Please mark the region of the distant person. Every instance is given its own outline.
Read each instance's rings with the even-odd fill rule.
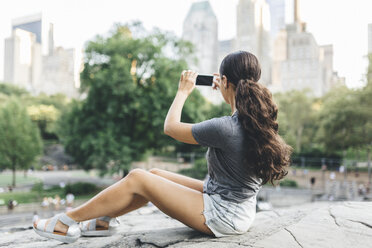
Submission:
[[[66,211],[68,211],[72,210],[72,208],[74,201],[75,196],[71,193],[68,193],[66,196]]]
[[[314,176],[310,178],[311,189],[312,188],[313,188],[315,184],[316,180],[316,179]]]
[[[11,198],[8,202],[8,206],[7,204],[8,210],[13,210],[15,206],[13,198],[12,200]]]
[[[75,196],[71,193],[68,193],[66,196],[66,203],[68,206],[72,206],[73,205]]]
[[[308,175],[308,169],[304,169],[303,171],[303,175],[304,177]]]
[[[41,220],[33,224],[35,231],[42,236],[56,239],[65,242],[74,242],[81,235],[112,235],[110,226],[111,218],[120,216],[143,206],[150,201],[162,211],[192,228],[209,235],[220,237],[245,233],[253,222],[256,211],[256,197],[263,184],[276,181],[284,177],[287,173],[292,148],[285,143],[278,133],[277,113],[278,109],[269,90],[259,82],[261,69],[257,58],[249,52],[239,51],[227,55],[222,61],[219,74],[215,74],[214,89],[220,89],[225,102],[230,105],[232,115],[208,120],[195,124],[181,122],[181,114],[184,103],[195,87],[197,73],[189,70],[182,72],[178,86],[178,91],[165,120],[164,129],[166,134],[179,141],[190,144],[197,144],[208,147],[207,158],[209,174],[205,182],[159,169],[146,170],[134,169],[124,178],[106,189],[84,204],[66,213],[57,215],[50,220],[57,225],[50,225],[45,229],[48,220]],[[76,223],[91,220],[88,231],[88,225],[80,231]]]
[[[44,197],[42,202],[41,205],[43,208],[47,208],[49,206],[49,202],[47,197]]]
[[[59,195],[55,195],[54,199],[53,200],[54,209],[58,211],[60,207],[60,203],[61,197],[60,199]]]
[[[335,172],[331,172],[329,178],[330,176],[330,180],[332,180],[332,181],[336,179],[336,175]]]

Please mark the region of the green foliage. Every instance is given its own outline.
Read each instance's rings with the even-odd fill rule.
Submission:
[[[11,84],[4,83],[0,83],[0,93],[9,96],[16,96],[18,97],[28,95],[30,94],[24,89],[18,87]]]
[[[293,180],[287,179],[283,179],[283,180],[279,182],[280,186],[285,187],[290,187],[297,188],[298,186],[297,182]]]
[[[232,114],[230,105],[224,102],[220,103],[222,104],[216,105],[210,105],[209,109],[207,111],[206,115],[206,119],[216,118],[223,116],[228,116]]]
[[[349,89],[345,87],[341,87],[334,90],[324,97],[324,104],[322,108],[320,116],[321,122],[321,127],[319,131],[321,134],[321,139],[324,143],[327,150],[332,151],[346,151],[349,147],[359,148],[371,143],[372,139],[372,127],[371,123],[372,119],[371,104],[372,93],[368,85],[363,89],[359,90]]]
[[[58,120],[60,113],[53,105],[46,105],[40,104],[42,105],[32,105],[27,108],[28,115],[29,115],[33,122],[35,122],[39,128],[41,135],[43,139],[57,139],[57,137],[55,133],[55,125],[57,120]]]
[[[25,108],[19,103],[19,99],[12,97],[5,104],[0,107],[0,168],[9,168],[13,170],[13,186],[15,186],[15,173],[16,169],[26,169],[30,167],[37,157],[42,151],[42,143],[39,131],[29,117]]]
[[[41,195],[44,189],[44,185],[43,182],[37,182],[36,184],[35,182],[31,189],[32,192],[37,192]]]
[[[136,23],[131,25],[117,25],[109,37],[97,36],[94,40],[89,42],[85,51],[85,65],[81,76],[82,90],[88,95],[82,102],[73,102],[70,110],[63,114],[60,125],[64,143],[67,151],[84,169],[98,168],[103,173],[110,171],[129,170],[131,162],[141,160],[148,149],[160,149],[175,143],[172,139],[163,134],[164,120],[176,92],[181,71],[187,67],[186,60],[192,53],[191,45],[180,40],[173,35],[156,30],[151,33],[145,32],[140,24]],[[196,90],[186,103],[184,114],[185,119],[197,121],[202,119],[201,109],[205,102]]]
[[[284,93],[276,94],[274,98],[279,108],[278,116],[279,128],[279,133],[283,136],[287,143],[294,147],[294,153],[301,153],[302,149],[315,141],[313,139],[315,130],[317,129],[315,120],[316,116],[317,104],[314,98],[310,96],[307,91],[292,91]]]
[[[207,163],[205,159],[203,158],[201,159],[199,159],[195,160],[193,167],[189,169],[184,169],[180,170],[180,173],[187,176],[194,178],[203,180],[206,176],[208,172]]]
[[[60,112],[64,111],[68,105],[70,101],[65,95],[61,94],[57,94],[49,96],[45,94],[41,94],[37,96],[33,96],[29,94],[26,90],[15,86],[10,84],[0,83],[0,105],[5,104],[10,98],[17,97],[21,103],[22,102],[24,106],[28,106],[27,110],[32,120],[36,123],[39,128],[41,136],[44,140],[58,140],[56,126],[57,121],[60,115]]]
[[[78,183],[71,184],[67,184],[64,189],[64,193],[66,194],[71,193],[75,195],[84,195],[96,193],[99,189],[95,184],[83,182],[76,182]]]

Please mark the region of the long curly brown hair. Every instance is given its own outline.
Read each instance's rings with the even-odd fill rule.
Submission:
[[[251,167],[258,177],[262,179],[262,184],[270,182],[274,185],[274,181],[282,179],[288,173],[287,169],[290,163],[290,156],[293,148],[286,144],[278,133],[279,126],[277,121],[278,107],[273,101],[271,92],[263,85],[258,82],[261,75],[261,70],[259,62],[253,54],[245,51],[240,51],[229,54],[225,57],[221,63],[220,68],[220,76],[226,76],[228,83],[232,83],[235,87],[236,91],[236,105],[239,121],[245,130],[245,138],[247,142],[245,161],[247,165]]]

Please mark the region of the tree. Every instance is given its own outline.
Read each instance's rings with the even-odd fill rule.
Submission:
[[[43,105],[32,105],[27,108],[27,111],[31,119],[36,123],[40,130],[41,135],[43,139],[57,139],[57,137],[55,133],[55,124],[58,118],[59,118],[60,112],[52,105],[45,105],[41,104]]]
[[[176,92],[181,71],[187,67],[186,60],[192,52],[192,46],[170,34],[156,30],[151,33],[147,33],[138,22],[130,25],[116,25],[109,37],[97,36],[94,40],[89,42],[85,50],[85,59],[84,69],[81,75],[82,90],[88,95],[82,102],[74,101],[71,109],[61,118],[61,136],[66,147],[67,152],[74,157],[75,161],[85,169],[98,168],[102,172],[123,170],[125,174],[129,169],[131,162],[142,159],[149,149],[159,149],[174,142],[168,137],[163,134],[163,126],[165,117]],[[199,106],[203,105],[202,98],[199,92],[195,91],[186,104],[192,104],[193,100],[198,101]]]
[[[304,146],[304,143],[308,145],[313,142],[312,138],[314,130],[314,125],[315,111],[317,108],[313,98],[309,96],[307,91],[290,91],[290,92],[275,94],[274,98],[279,107],[278,116],[279,128],[279,132],[289,144],[295,148],[294,151],[300,154]]]
[[[19,98],[10,98],[4,105],[0,107],[0,167],[5,168],[10,168],[13,172],[13,178],[12,185],[16,185],[16,169],[22,169],[26,170],[34,162],[38,155],[40,155],[42,151],[42,143],[38,129],[28,116],[26,110],[19,102]]]
[[[368,115],[370,115],[367,106],[362,106],[363,104],[361,100],[362,93],[360,90],[348,89],[345,85],[332,91],[325,97],[320,116],[321,124],[322,140],[324,143],[327,150],[332,152],[339,151],[345,151],[349,148],[356,148],[367,143],[366,139],[369,135],[366,129],[366,125],[368,125]]]

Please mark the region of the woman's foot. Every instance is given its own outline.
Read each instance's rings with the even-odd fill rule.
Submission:
[[[63,234],[65,235],[66,234],[68,230],[68,226],[59,221],[58,220],[54,228],[54,233],[63,235]],[[36,220],[33,224],[34,228],[37,228],[37,225],[41,219]],[[52,218],[48,219],[47,220],[45,224],[45,228],[49,224]]]
[[[41,236],[44,237],[58,240],[65,243],[71,243],[76,241],[80,237],[81,233],[76,221],[72,219],[64,213],[61,213],[49,219],[38,219],[33,223],[34,231]]]
[[[109,228],[109,221],[99,220],[101,219],[96,219],[95,226],[95,230],[108,230]],[[91,221],[90,221],[85,225],[87,225],[86,228],[88,231],[90,227],[91,229],[91,225],[94,225],[95,224]]]
[[[119,222],[117,218],[113,218],[106,216],[105,216],[95,219],[94,219],[80,223],[80,227],[82,236],[110,236],[116,233]]]

